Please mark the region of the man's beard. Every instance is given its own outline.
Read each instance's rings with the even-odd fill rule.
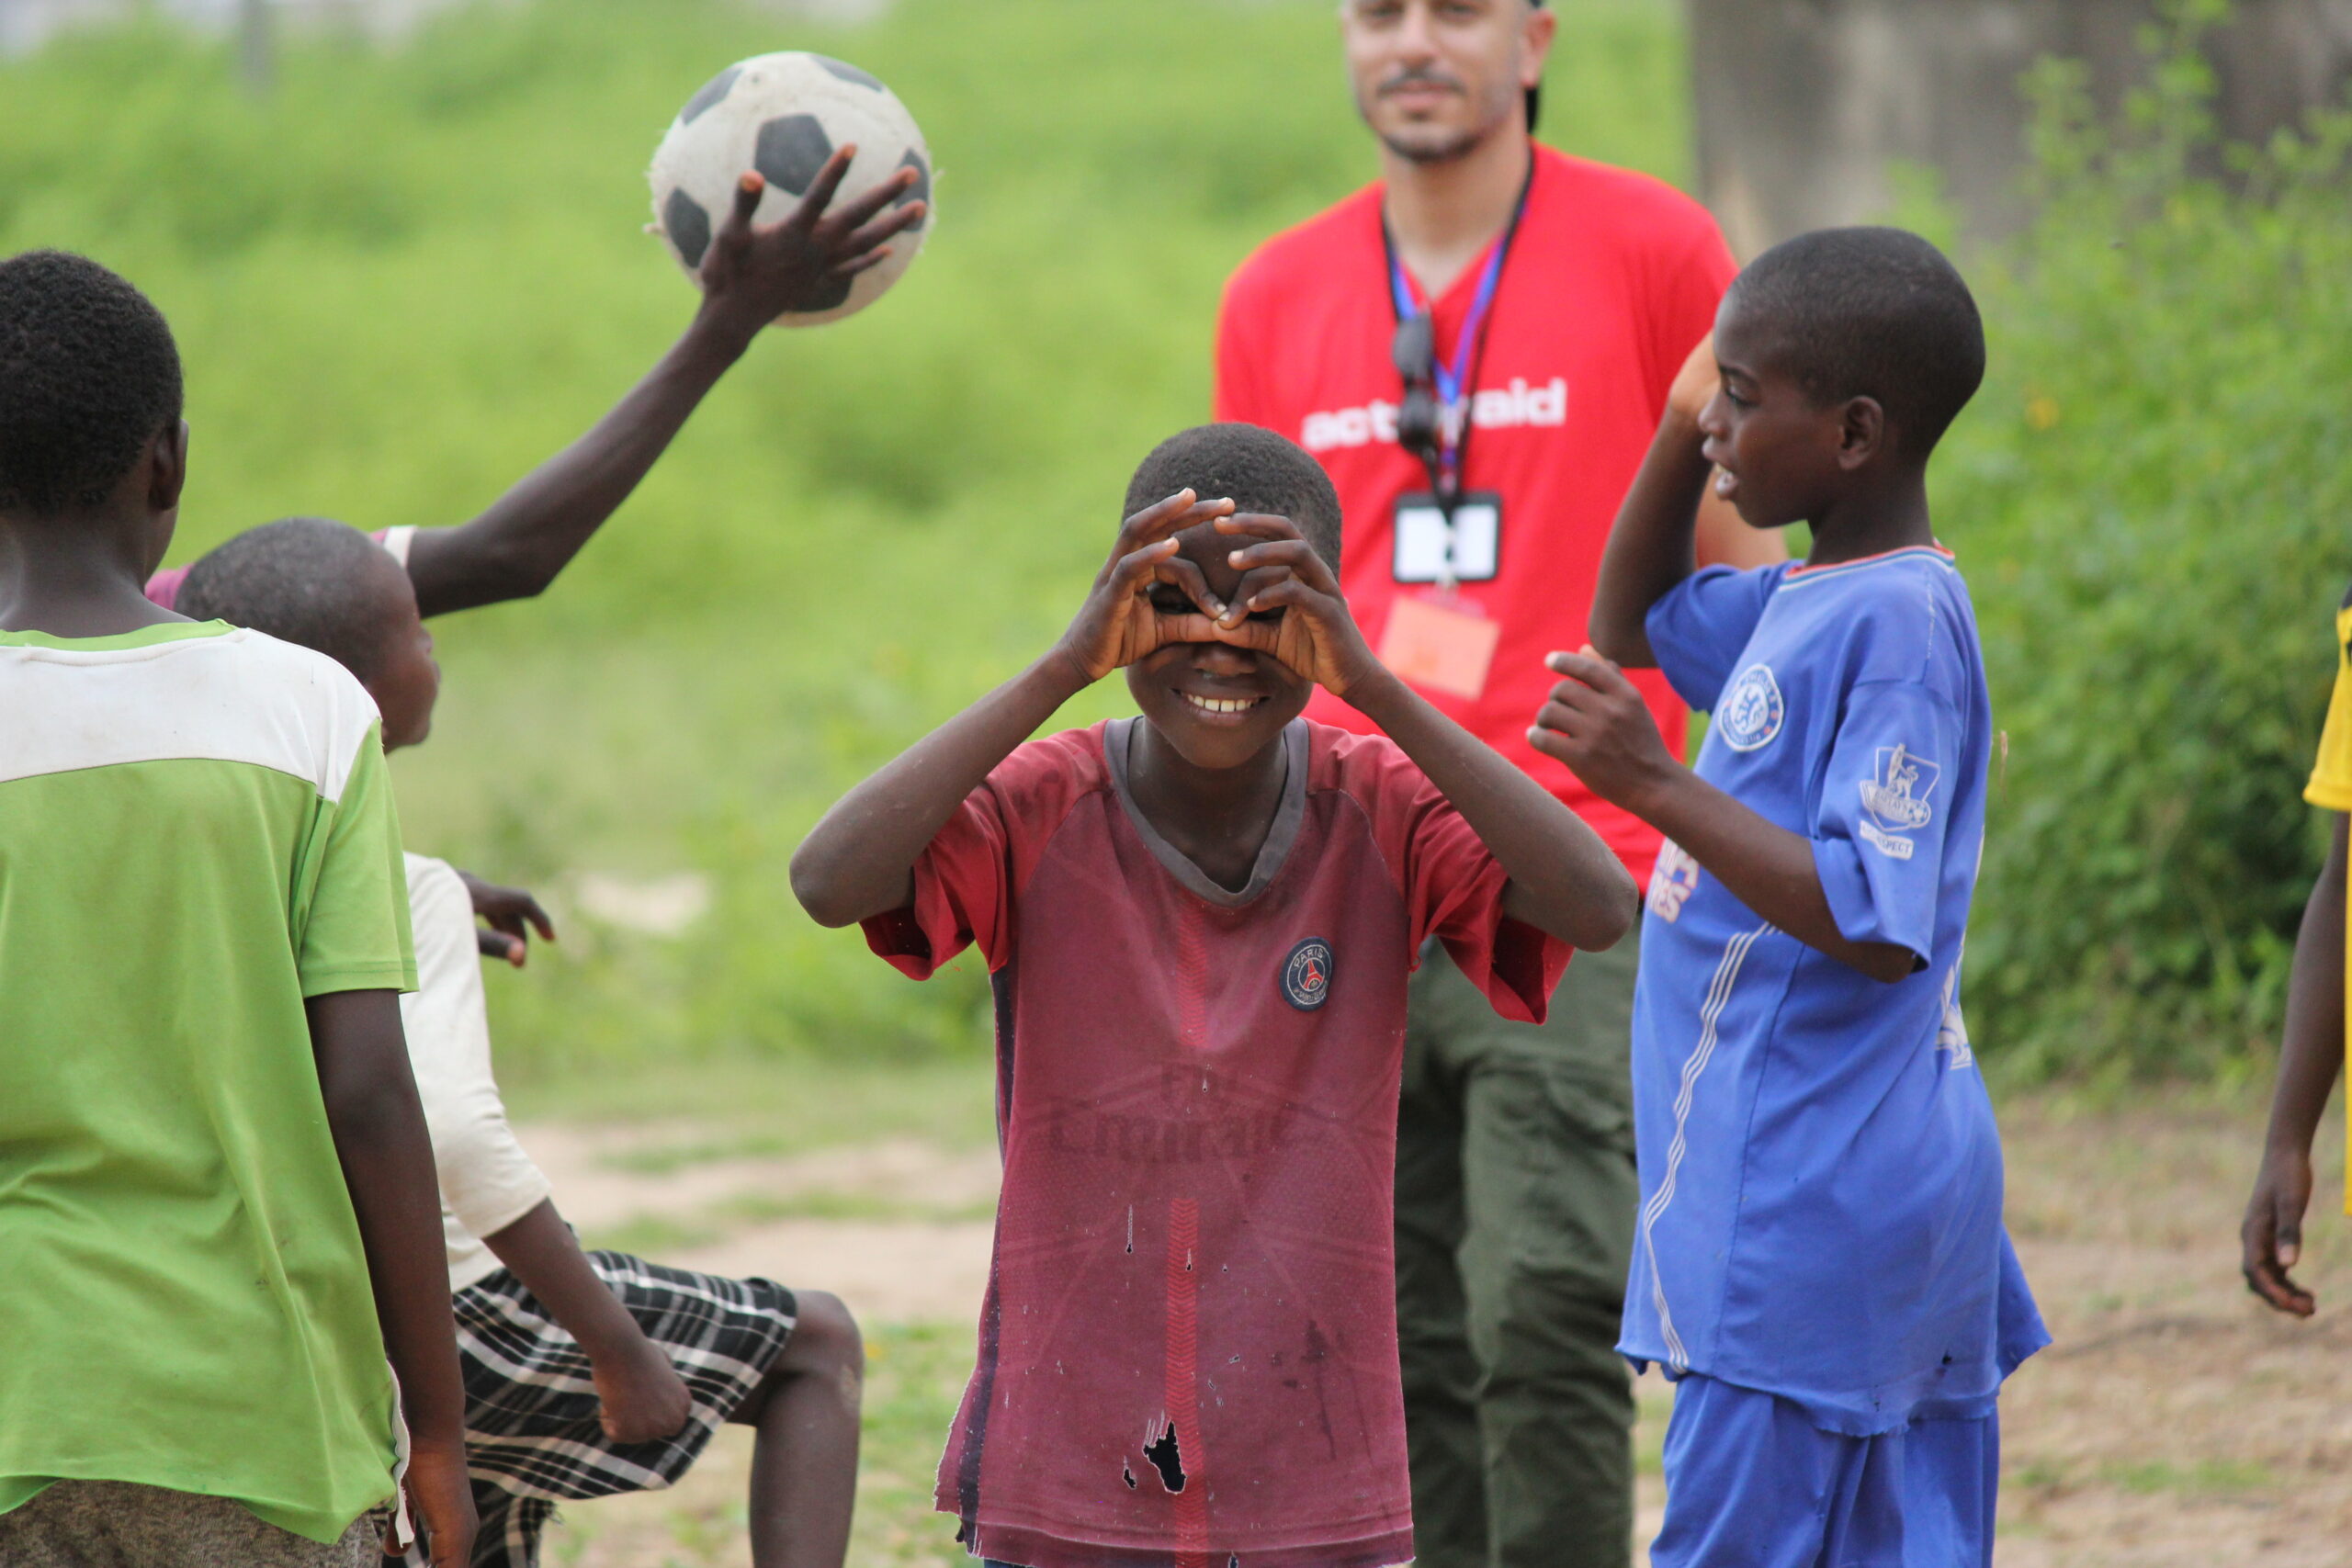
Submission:
[[[1455,131],[1438,131],[1430,128],[1409,127],[1399,132],[1376,132],[1385,148],[1397,157],[1417,165],[1433,166],[1464,159],[1482,146],[1508,123],[1511,103],[1520,94],[1515,85],[1506,93],[1498,93],[1485,107],[1487,111],[1474,127]],[[1360,114],[1370,125],[1373,118],[1360,105]]]
[[[1387,150],[1401,159],[1418,165],[1431,166],[1461,160],[1476,151],[1491,134],[1493,127],[1487,126],[1443,135],[1440,140],[1408,140],[1396,135],[1385,134],[1380,137]]]

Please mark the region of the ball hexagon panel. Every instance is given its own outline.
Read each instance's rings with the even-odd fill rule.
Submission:
[[[833,144],[821,121],[815,115],[803,113],[784,116],[766,121],[759,127],[753,165],[768,183],[796,197],[804,196],[833,152]]]
[[[811,59],[821,68],[838,79],[880,92],[888,91],[879,79],[858,68],[838,60],[820,55],[810,55]]]
[[[662,228],[677,249],[678,254],[690,269],[699,268],[713,235],[708,213],[682,187],[672,189],[662,208]]]
[[[678,124],[691,124],[705,112],[726,97],[742,71],[742,66],[739,64],[728,68],[697,91],[679,113]]]

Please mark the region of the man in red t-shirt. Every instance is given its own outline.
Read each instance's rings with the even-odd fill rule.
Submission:
[[[1221,423],[1175,436],[1148,457],[1128,488],[1129,522],[1068,634],[1036,663],[929,736],[833,807],[793,858],[793,889],[822,924],[862,922],[874,951],[919,978],[972,945],[985,958],[994,987],[1004,1181],[975,1371],[941,1463],[937,1496],[976,1556],[1020,1568],[1385,1568],[1414,1554],[1387,1213],[1408,976],[1428,942],[1442,945],[1487,1008],[1539,1020],[1569,952],[1616,942],[1636,913],[1635,886],[1591,829],[1381,667],[1351,622],[1327,558],[1338,555],[1339,502],[1312,457],[1265,430]],[[1140,718],[1028,740],[1077,692],[1122,669]],[[1316,687],[1379,717],[1391,739],[1299,721]]]
[[[1528,0],[1345,0],[1341,23],[1359,108],[1382,144],[1385,180],[1263,246],[1230,280],[1218,328],[1216,414],[1286,434],[1323,461],[1345,506],[1345,592],[1384,662],[1585,817],[1645,883],[1659,839],[1529,747],[1527,729],[1553,683],[1544,655],[1579,647],[1609,525],[1646,450],[1677,368],[1708,329],[1736,265],[1713,221],[1699,205],[1657,180],[1563,155],[1529,140],[1536,87],[1556,18]],[[1399,1324],[1421,1568],[1622,1568],[1631,1555],[1631,1390],[1614,1351],[1636,1202],[1626,1068],[1635,958],[1631,942],[1574,966],[1544,1028],[1497,1020],[1441,955],[1416,976],[1399,1124],[1396,1233]],[[1713,507],[1702,523],[1702,556],[1745,566],[1780,558],[1779,545]],[[1678,753],[1687,715],[1655,672],[1634,673]],[[1309,716],[1360,730],[1366,719],[1318,695]]]

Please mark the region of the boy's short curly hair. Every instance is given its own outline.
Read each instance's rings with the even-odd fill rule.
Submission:
[[[1739,275],[1729,292],[1733,310],[1772,342],[1776,357],[1818,405],[1867,395],[1886,409],[1904,451],[1924,460],[1982,384],[1987,359],[1979,310],[1959,272],[1936,246],[1914,233],[1889,227],[1849,227],[1804,233],[1764,253]]]
[[[1153,450],[1137,468],[1127,489],[1124,515],[1131,515],[1188,487],[1204,499],[1231,499],[1238,511],[1287,516],[1336,574],[1340,563],[1342,510],[1334,486],[1321,465],[1300,446],[1272,431],[1247,423],[1223,423],[1193,427],[1169,438]]]
[[[67,253],[43,249],[0,261],[0,512],[47,517],[99,504],[131,468],[148,442],[179,420],[183,402],[182,366],[170,328],[160,311],[131,284],[95,261]]]
[[[301,516],[266,524],[237,535],[195,561],[176,594],[174,608],[195,620],[220,619],[332,657],[365,682],[377,674],[385,647],[386,606],[376,572],[399,570],[398,564],[371,536],[342,522]]]

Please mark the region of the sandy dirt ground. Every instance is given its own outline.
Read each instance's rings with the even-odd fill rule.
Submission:
[[[2096,1111],[2039,1101],[2006,1107],[2012,1232],[2058,1343],[2018,1374],[2005,1397],[2001,1568],[2205,1568],[2247,1561],[2273,1568],[2352,1568],[2352,1227],[2336,1212],[2342,1155],[2330,1149],[2312,1232],[2308,1281],[2322,1292],[2322,1314],[2309,1324],[2275,1317],[2246,1295],[2236,1274],[2235,1229],[2258,1122],[2248,1110],[2146,1103]],[[960,1347],[985,1279],[995,1158],[898,1140],[777,1160],[724,1160],[632,1170],[632,1149],[678,1145],[680,1127],[610,1130],[543,1124],[526,1131],[573,1219],[591,1235],[671,1226],[680,1242],[666,1256],[690,1266],[821,1284],[842,1294],[869,1324],[948,1323]],[[740,1542],[700,1539],[739,1515],[747,1445],[730,1434],[676,1493],[573,1509],[596,1517],[549,1557],[595,1567],[749,1560]],[[1644,1387],[1645,1451],[1653,1457],[1670,1395],[1660,1384]],[[1652,1458],[1643,1480],[1644,1536],[1654,1529],[1664,1498]],[[898,1497],[923,1478],[886,1474],[877,1482]],[[932,1562],[931,1546],[875,1560]]]

